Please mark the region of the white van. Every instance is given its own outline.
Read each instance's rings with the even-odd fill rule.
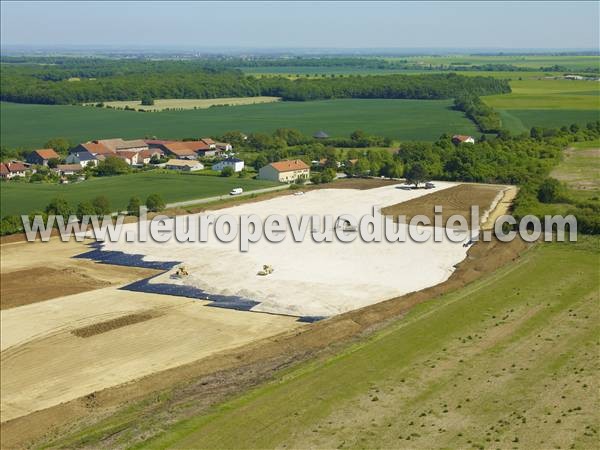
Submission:
[[[230,195],[239,195],[243,193],[243,189],[241,188],[235,188],[230,191]]]

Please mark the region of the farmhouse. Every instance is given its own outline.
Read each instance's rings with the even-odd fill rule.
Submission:
[[[308,180],[310,176],[310,168],[303,160],[285,160],[283,161],[275,162],[262,167],[259,171],[258,179],[290,183],[295,182],[297,179]]]
[[[0,163],[0,177],[4,179],[11,179],[17,177],[25,177],[27,168],[23,163],[19,162],[12,162],[8,163]]]
[[[124,140],[120,138],[114,138],[112,139],[98,140],[93,142],[101,144],[108,148],[114,152],[123,151],[128,151],[137,152],[145,150],[148,150],[148,145],[145,141],[140,139],[136,140]]]
[[[179,159],[171,159],[164,165],[168,169],[186,171],[195,171],[204,169],[203,164],[198,161],[185,160]]]
[[[465,135],[454,135],[452,138],[453,143],[457,144],[466,143],[473,144],[475,143],[475,139],[471,136]]]
[[[186,159],[193,160],[199,157],[192,147],[186,142],[170,142],[168,143],[162,144],[162,148],[165,153],[169,156],[171,156],[177,159]]]
[[[222,171],[226,167],[231,167],[234,172],[241,172],[244,168],[244,161],[240,159],[236,158],[227,158],[212,165],[212,170],[218,171]]]
[[[329,138],[329,135],[324,131],[321,130],[317,132],[313,135],[313,138],[320,139],[325,139]]]
[[[65,161],[68,164],[79,164],[82,168],[88,166],[93,167],[98,164],[98,158],[91,153],[87,151],[82,152],[70,153],[67,157]]]
[[[49,160],[54,159],[58,159],[61,157],[52,149],[38,149],[31,152],[27,158],[27,163],[47,166]]]
[[[116,154],[117,157],[123,160],[128,164],[130,165],[134,165],[138,164],[138,156],[139,152],[131,151],[117,151]]]
[[[164,153],[163,151],[157,148],[150,148],[152,149],[142,151],[138,153],[138,164],[149,164],[151,160],[155,155],[159,156],[159,157],[163,155]]]
[[[70,150],[70,153],[88,152],[97,157],[99,155],[110,155],[116,153],[106,146],[102,144],[97,141],[92,142],[82,143]]]
[[[56,170],[61,176],[64,176],[73,175],[83,170],[83,168],[80,164],[74,163],[76,164],[61,164],[57,165]]]

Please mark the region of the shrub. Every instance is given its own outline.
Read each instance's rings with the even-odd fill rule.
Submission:
[[[147,198],[146,203],[146,205],[149,211],[156,212],[160,211],[164,209],[166,205],[165,202],[162,197],[158,194],[152,194]]]
[[[134,216],[139,216],[139,212],[141,204],[141,200],[136,196],[130,198],[127,208],[128,214]]]
[[[225,166],[227,167],[224,167],[220,174],[221,177],[230,177],[234,175],[234,173],[235,173],[233,168],[229,166]]]
[[[103,196],[98,196],[92,200],[92,204],[96,214],[100,216],[111,214],[110,202],[107,197]]]

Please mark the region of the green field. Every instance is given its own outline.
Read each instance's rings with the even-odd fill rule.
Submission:
[[[548,67],[556,65],[565,67],[570,71],[575,71],[593,67],[598,68],[600,65],[600,58],[597,56],[575,56],[571,55],[567,56],[541,55],[502,55],[494,56],[472,55],[447,55],[445,56],[417,56],[393,58],[387,58],[388,60],[401,59],[406,59],[410,63],[419,63],[425,65],[458,65],[462,63],[473,65],[498,64],[508,64],[523,68],[538,69],[541,67]]]
[[[598,356],[600,312],[598,305],[598,239],[589,238],[574,244],[540,244],[517,261],[459,290],[417,306],[404,317],[367,340],[353,345],[338,355],[304,364],[276,375],[275,380],[212,409],[210,413],[178,423],[157,439],[143,444],[143,448],[377,448],[590,448],[596,447],[600,409],[597,372],[600,368]],[[77,436],[89,445],[123,423],[117,417]],[[67,440],[60,444],[71,448],[76,441]]]
[[[20,104],[4,103],[0,104],[1,145],[10,147],[39,148],[51,137],[64,137],[75,143],[95,139],[116,137],[129,138],[151,137],[172,138],[215,136],[230,130],[271,132],[280,127],[294,128],[311,135],[318,130],[324,130],[332,136],[347,136],[356,129],[362,129],[368,133],[406,140],[435,140],[444,132],[468,134],[477,133],[475,125],[460,112],[451,109],[452,100],[404,100],[370,99],[360,100],[339,100],[303,102],[281,102],[266,104],[211,108],[205,110],[173,111],[150,113],[112,110],[92,107]]]
[[[130,197],[137,196],[144,201],[150,194],[159,193],[166,202],[175,202],[215,196],[227,194],[233,187],[240,187],[246,190],[260,189],[276,185],[275,183],[250,179],[242,179],[235,177],[229,178],[188,174],[147,172],[111,177],[95,178],[79,183],[62,185],[56,184],[23,183],[17,182],[3,182],[0,191],[1,209],[0,216],[19,214],[27,214],[35,210],[43,210],[53,197],[61,196],[75,206],[82,200],[91,200],[98,195],[105,195],[110,201],[111,207],[115,210],[122,210],[126,208]]]
[[[564,152],[563,159],[559,165],[552,171],[551,176],[567,184],[568,191],[568,195],[578,201],[598,201],[600,197],[600,140],[575,143]]]
[[[533,126],[539,126],[553,128],[576,123],[582,125],[600,119],[600,84],[595,81],[558,80],[535,77],[531,77],[522,80],[514,79],[510,82],[513,93],[508,94],[482,97],[485,102],[499,112],[504,127],[515,133],[527,131]]]

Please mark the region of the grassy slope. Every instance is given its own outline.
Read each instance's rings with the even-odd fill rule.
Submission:
[[[65,137],[74,142],[111,137],[136,138],[147,136],[158,136],[164,138],[180,138],[211,135],[216,135],[231,130],[270,132],[280,127],[296,128],[308,134],[324,128],[331,136],[347,136],[356,129],[362,129],[369,133],[408,140],[435,140],[445,132],[471,134],[476,133],[476,127],[461,112],[450,110],[451,101],[415,100],[352,100],[282,102],[267,104],[213,108],[202,110],[150,113],[144,113],[75,106],[50,106],[1,103],[0,108],[1,144],[10,147],[23,146],[27,148],[39,147],[48,139],[54,137]]]
[[[600,196],[600,179],[598,176],[600,169],[600,158],[598,152],[600,148],[600,140],[595,141],[574,143],[571,148],[566,151],[560,164],[552,171],[551,175],[567,184],[569,197],[573,198],[580,201],[598,200]]]
[[[150,448],[194,448],[351,447],[370,448],[399,447],[422,448],[441,447],[452,448],[478,446],[541,448],[567,447],[574,443],[578,448],[590,448],[597,443],[598,405],[598,381],[596,377],[600,311],[598,307],[598,240],[569,244],[543,244],[532,250],[516,263],[460,290],[419,306],[402,319],[367,341],[356,345],[334,358],[303,365],[279,376],[272,382],[218,407],[210,414],[178,424],[157,440],[145,444]]]
[[[96,196],[104,195],[110,199],[112,209],[125,209],[130,197],[136,195],[145,200],[151,193],[160,193],[166,202],[173,202],[227,194],[233,187],[241,187],[246,190],[257,189],[275,185],[275,183],[249,179],[242,179],[235,177],[229,178],[171,173],[156,173],[148,172],[121,176],[100,178],[94,178],[81,183],[63,185],[53,184],[41,184],[10,182],[3,183],[0,193],[1,205],[1,216],[13,214],[27,214],[34,210],[43,210],[52,198],[62,196],[74,205],[83,200],[90,200]]]

